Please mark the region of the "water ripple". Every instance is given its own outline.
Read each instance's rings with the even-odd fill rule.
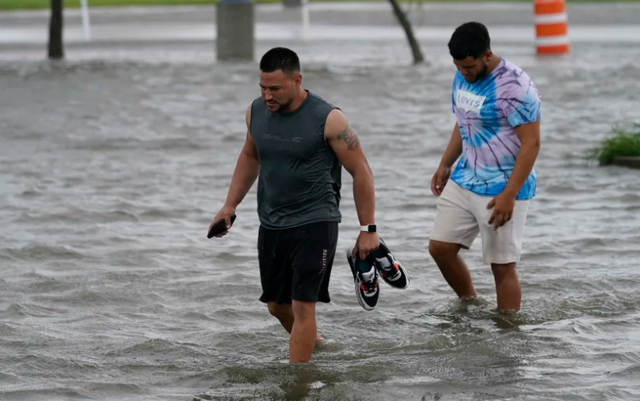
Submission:
[[[68,399],[133,400],[193,399],[198,400],[282,399],[351,400],[487,400],[491,399],[568,400],[637,399],[640,349],[640,273],[635,269],[640,253],[640,182],[636,171],[613,166],[600,167],[584,158],[590,149],[609,134],[611,125],[638,119],[633,96],[640,92],[639,47],[575,45],[569,58],[541,59],[515,46],[501,47],[500,53],[526,68],[544,94],[543,146],[538,162],[539,194],[531,205],[522,260],[518,267],[523,289],[523,311],[514,317],[501,316],[494,311],[495,291],[490,269],[482,265],[479,241],[465,254],[480,300],[470,306],[458,303],[427,252],[429,231],[435,216],[435,200],[427,186],[451,135],[450,88],[454,70],[445,46],[424,45],[431,65],[412,66],[405,46],[389,43],[342,43],[339,47],[329,42],[300,46],[306,86],[342,107],[358,132],[376,177],[377,215],[383,238],[410,270],[413,285],[403,293],[382,285],[378,310],[367,314],[357,304],[343,251],[355,241],[357,222],[349,174],[343,173],[343,221],[331,283],[332,303],[318,306],[318,327],[324,341],[307,367],[287,365],[288,336],[261,303],[256,243],[255,187],[240,206],[234,230],[221,241],[204,237],[211,217],[224,200],[245,133],[244,110],[258,93],[255,65],[212,65],[209,47],[187,44],[143,51],[105,47],[74,50],[74,57],[60,64],[37,61],[0,61],[0,205],[0,345],[9,352],[0,355],[0,398],[12,400]]]

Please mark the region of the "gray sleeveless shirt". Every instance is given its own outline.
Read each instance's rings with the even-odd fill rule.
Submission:
[[[261,97],[254,100],[251,107],[250,132],[258,152],[260,165],[257,194],[259,220],[264,227],[270,229],[284,229],[315,222],[326,221],[341,222],[341,214],[339,210],[342,165],[324,137],[325,122],[328,115],[335,107],[316,95],[308,91],[308,96],[299,108],[292,112],[279,112],[271,113]]]

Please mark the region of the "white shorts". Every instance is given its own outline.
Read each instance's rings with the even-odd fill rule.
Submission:
[[[487,205],[493,197],[478,195],[449,180],[438,200],[435,220],[430,239],[443,242],[459,244],[468,250],[480,232],[482,243],[483,264],[501,264],[514,263],[520,260],[524,228],[530,200],[517,201],[510,221],[497,229],[488,223],[494,209],[487,209]]]

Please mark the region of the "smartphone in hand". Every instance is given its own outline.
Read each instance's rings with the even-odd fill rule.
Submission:
[[[225,220],[224,218],[214,224],[209,231],[207,237],[209,239],[222,233],[226,231],[227,230]],[[236,218],[236,214],[233,214],[230,219],[231,224],[232,226]]]

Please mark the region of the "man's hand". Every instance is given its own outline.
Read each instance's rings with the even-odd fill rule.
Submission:
[[[451,173],[451,169],[443,166],[439,166],[432,178],[431,183],[431,189],[432,193],[436,196],[440,196],[449,178]]]
[[[360,259],[364,259],[372,252],[379,248],[379,237],[377,233],[373,233],[365,232],[361,231],[356,241],[356,245],[353,249],[353,255],[355,258],[355,253],[359,252]]]
[[[503,192],[497,196],[487,205],[487,209],[495,208],[488,222],[490,224],[494,224],[495,228],[502,226],[511,219],[518,191],[520,191],[523,185],[529,176],[532,170],[540,148],[540,121],[537,120],[533,122],[519,125],[515,127],[515,132],[521,143],[520,148],[516,157],[515,164],[511,175]]]
[[[209,232],[212,226],[217,222],[222,219],[224,219],[226,224],[227,230],[226,230],[220,234],[215,236],[217,238],[221,238],[227,234],[232,225],[231,220],[231,216],[236,212],[235,208],[228,206],[224,206],[216,215],[213,219],[209,226]]]
[[[451,138],[440,162],[439,166],[431,180],[431,191],[436,196],[440,196],[445,186],[449,179],[451,172],[451,167],[460,156],[462,153],[463,149],[461,132],[458,123],[456,123],[452,132]]]
[[[503,192],[491,200],[487,205],[487,209],[494,209],[492,214],[488,222],[489,224],[493,224],[496,230],[511,220],[514,208],[515,208],[515,199],[516,197],[507,193]]]

